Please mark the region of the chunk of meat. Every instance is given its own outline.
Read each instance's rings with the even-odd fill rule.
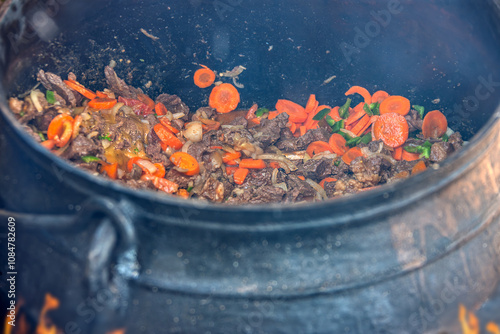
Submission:
[[[434,162],[440,162],[444,160],[448,157],[449,154],[453,152],[453,147],[450,143],[446,142],[437,142],[432,145],[430,155],[430,160]]]
[[[463,146],[463,142],[461,134],[458,132],[454,132],[454,133],[450,135],[448,139],[448,143],[449,143],[453,146],[454,150],[458,150]]]
[[[117,96],[121,96],[125,98],[132,99],[136,99],[138,94],[143,93],[141,89],[135,88],[130,86],[125,83],[125,81],[119,78],[113,68],[106,66],[104,70],[107,84],[109,89],[114,92]]]
[[[157,97],[156,102],[156,103],[160,102],[164,104],[168,111],[172,112],[173,114],[178,113],[183,113],[185,114],[185,118],[187,121],[187,116],[189,113],[189,107],[176,95],[164,94],[162,94]]]
[[[74,93],[63,81],[60,76],[58,76],[50,72],[45,72],[41,69],[38,73],[37,78],[47,90],[51,90],[54,91],[65,100],[66,104],[75,107],[78,101],[75,95],[79,93]]]
[[[72,140],[68,150],[65,151],[64,156],[68,159],[76,159],[85,156],[90,155],[95,156],[103,152],[102,146],[96,145],[93,140],[89,139],[85,136],[80,134],[73,140]]]
[[[342,178],[344,179],[339,179],[335,184],[335,191],[332,196],[340,196],[348,194],[352,194],[357,192],[363,188],[363,184],[357,180],[356,179],[346,178]]]
[[[285,128],[288,121],[288,114],[282,113],[277,116],[273,120],[263,119],[260,126],[254,127],[249,130],[253,136],[255,141],[256,141],[262,145],[265,146],[273,145],[280,137],[282,128]]]
[[[408,124],[409,130],[409,132],[419,131],[423,129],[422,128],[423,121],[420,117],[419,113],[415,109],[411,109],[409,113],[405,116],[404,116]]]
[[[332,159],[323,158],[321,159],[310,159],[303,164],[301,170],[305,177],[310,178],[314,180],[319,181],[332,174],[333,168]]]
[[[381,177],[380,173],[384,165],[385,160],[378,156],[366,158],[362,156],[355,159],[351,162],[350,167],[356,179],[363,184],[363,188],[377,185],[380,181]]]
[[[286,192],[282,188],[266,185],[256,188],[255,187],[243,188],[238,187],[233,190],[232,194],[226,202],[228,204],[251,204],[268,203],[272,203],[281,202]]]

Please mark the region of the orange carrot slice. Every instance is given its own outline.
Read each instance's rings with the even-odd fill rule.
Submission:
[[[245,168],[237,168],[233,175],[233,179],[235,183],[239,185],[243,184],[249,172],[249,170]]]
[[[372,102],[372,98],[370,93],[365,88],[358,86],[353,86],[344,94],[347,96],[351,95],[356,93],[361,95],[364,99],[364,102],[368,104],[371,104]]]
[[[411,172],[412,175],[417,174],[426,170],[426,166],[424,161],[422,160],[421,160],[414,165]]]
[[[441,112],[437,110],[433,110],[426,114],[423,121],[422,128],[422,133],[425,138],[438,138],[442,136],[446,133],[448,125],[446,117]]]
[[[325,184],[325,183],[334,182],[338,181],[337,180],[336,178],[331,177],[327,177],[325,178],[319,182],[319,184],[323,189]]]
[[[88,102],[89,107],[101,110],[102,109],[109,109],[113,107],[117,102],[117,100],[115,99],[97,97]]]
[[[239,166],[240,168],[253,169],[262,169],[266,167],[264,160],[260,159],[254,159],[249,158],[245,159],[241,159]]]
[[[341,120],[342,119],[339,114],[339,110],[340,108],[341,107],[337,106],[333,108],[332,108],[329,114],[328,114],[333,120],[337,122]]]
[[[240,158],[241,156],[241,152],[235,151],[237,152],[225,152],[222,158],[224,163],[228,163],[229,162]]]
[[[316,99],[315,94],[311,94],[309,98],[305,108],[305,112],[309,114],[310,113],[314,111],[314,110],[317,106],[318,101]]]
[[[223,83],[213,88],[209,98],[209,103],[210,107],[214,108],[220,113],[227,113],[236,109],[240,101],[240,95],[236,88],[231,84],[227,83]]]
[[[182,169],[185,170],[184,174],[190,176],[198,174],[200,170],[198,161],[192,156],[190,154],[183,152],[176,152],[170,156],[170,160],[173,164]]]
[[[365,126],[369,125],[370,121],[370,116],[366,114],[356,123],[356,124],[351,130],[352,132],[358,136],[364,131],[365,127]]]
[[[280,99],[276,104],[276,110],[282,112],[286,112],[289,116],[289,121],[295,123],[302,123],[307,120],[308,115],[303,107],[289,100]]]
[[[384,100],[390,96],[388,93],[382,90],[380,90],[376,92],[372,95],[372,103],[380,103],[384,101]]]
[[[402,160],[409,161],[414,161],[420,159],[420,154],[418,153],[413,153],[407,152],[407,151],[403,149],[401,157]]]
[[[87,98],[91,100],[95,98],[96,98],[97,95],[95,93],[88,89],[78,82],[73,80],[64,80],[64,82],[67,86],[76,91]]]
[[[360,148],[356,146],[350,149],[343,155],[341,159],[348,165],[350,165],[352,161],[358,157],[363,156],[363,155]]]
[[[341,135],[337,133],[333,133],[329,139],[329,145],[334,153],[340,156],[344,155],[347,151],[349,149],[346,145],[346,139]]]
[[[166,115],[168,111],[164,104],[160,102],[158,102],[155,106],[155,113],[160,116],[162,115]]]
[[[101,162],[101,172],[103,171],[112,179],[117,179],[117,175],[118,163],[116,162],[112,164],[108,164],[102,161]]]
[[[70,139],[71,139],[73,128],[74,119],[70,115],[66,114],[58,114],[50,123],[47,132],[47,138],[50,140],[54,140],[55,146],[62,147],[67,144]]]
[[[403,116],[407,115],[409,112],[411,107],[410,102],[408,99],[402,96],[393,95],[385,99],[381,102],[379,107],[379,111],[381,115],[392,112],[397,113]]]
[[[155,132],[163,143],[177,150],[181,149],[183,145],[182,141],[173,134],[173,133],[160,123],[157,123],[153,128]]]
[[[392,156],[394,159],[399,161],[403,159],[402,158],[403,146],[395,147],[392,153]]]
[[[373,133],[375,140],[380,139],[389,147],[397,147],[403,145],[408,138],[409,128],[406,119],[400,114],[391,112],[379,116],[373,125]]]
[[[307,147],[306,152],[312,158],[315,154],[326,151],[333,152],[333,150],[328,143],[327,143],[323,141],[314,141]]]
[[[203,65],[200,65],[204,68],[199,69],[195,72],[194,77],[193,77],[195,85],[199,87],[200,88],[206,88],[210,86],[214,83],[216,76],[214,72],[207,67]]]

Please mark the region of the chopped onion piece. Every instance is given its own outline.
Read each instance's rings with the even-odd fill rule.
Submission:
[[[238,129],[242,129],[246,128],[242,125],[234,125],[224,124],[226,125],[221,125],[221,128],[226,129],[234,130]]]
[[[281,182],[274,185],[274,186],[282,189],[286,192],[288,191],[287,184],[285,182]]]
[[[177,113],[176,113],[172,115],[172,118],[175,119],[179,119],[185,116],[185,113],[181,112]]]
[[[308,178],[307,177],[305,181],[317,192],[317,198],[320,200],[324,200],[328,199],[327,195],[325,191],[319,184]]]
[[[274,168],[271,176],[271,181],[273,185],[276,185],[277,181],[277,177],[279,170],[276,168]]]
[[[117,176],[119,179],[123,178],[124,174],[125,176],[125,171],[119,168],[117,170]]]
[[[294,171],[297,170],[297,166],[291,161],[284,157],[276,154],[270,154],[266,153],[268,154],[263,154],[256,156],[257,159],[270,160],[275,160],[279,162],[286,163],[290,171]]]
[[[79,115],[81,115],[83,121],[87,121],[91,119],[91,117],[87,112],[83,112]]]
[[[288,153],[284,153],[284,155],[287,159],[294,160],[303,160],[306,153],[306,151],[295,151],[297,152]]]
[[[364,147],[360,149],[362,150],[361,151],[364,156],[368,158],[369,157],[378,156],[386,160],[392,164],[394,165],[398,162],[391,156],[380,153],[375,152],[371,152],[368,148],[369,147]]]
[[[143,168],[147,169],[150,174],[154,174],[158,169],[151,161],[144,159],[140,159],[135,162],[137,165]]]
[[[324,158],[331,159],[335,159],[337,158],[337,154],[326,151],[322,152],[321,152],[313,156],[315,157],[311,158],[314,160],[318,160]]]
[[[350,131],[345,129],[340,129],[340,131],[345,133],[352,137],[353,138],[359,137],[357,135]]]
[[[87,136],[88,139],[90,139],[98,135],[100,133],[97,131],[94,131],[90,132]]]
[[[189,140],[193,142],[200,142],[202,139],[203,131],[202,127],[202,123],[198,121],[193,121],[186,124],[185,125],[185,129],[183,132],[184,137]]]
[[[223,166],[223,161],[222,156],[219,151],[215,151],[211,153],[210,157],[210,161],[213,166],[217,169]]]
[[[43,108],[38,98],[40,97],[44,98],[44,94],[37,90],[32,90],[30,94],[30,97],[33,104],[35,108],[39,113],[43,111]]]
[[[182,152],[187,153],[187,152],[189,148],[193,143],[191,140],[189,140],[185,142],[181,149]]]
[[[103,139],[102,138],[101,143],[104,149],[106,149],[110,147],[111,146],[111,142],[105,139]]]

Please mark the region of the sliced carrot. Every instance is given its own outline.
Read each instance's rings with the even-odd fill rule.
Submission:
[[[118,163],[116,162],[112,164],[108,164],[104,162],[101,162],[101,171],[102,171],[106,172],[108,176],[112,179],[116,179],[117,177]]]
[[[364,102],[361,102],[358,104],[353,108],[354,112],[357,112],[362,111],[365,104]]]
[[[162,178],[165,176],[166,172],[164,165],[160,163],[155,163],[154,165],[157,169],[157,171],[152,175]]]
[[[230,161],[232,161],[240,158],[241,156],[241,152],[235,151],[237,152],[225,152],[222,158],[223,162],[226,163]]]
[[[413,153],[407,152],[407,151],[403,149],[401,157],[402,160],[409,161],[414,161],[420,159],[420,154],[418,153]]]
[[[299,127],[300,134],[301,136],[306,135],[304,134],[308,131],[307,130],[306,126],[303,125]]]
[[[364,131],[365,127],[365,126],[370,124],[370,116],[366,114],[356,123],[356,124],[351,130],[352,132],[358,136]]]
[[[359,136],[366,134],[371,131],[370,128],[373,123],[377,120],[379,116],[377,115],[373,115],[375,116],[371,116],[369,120],[361,130],[360,129]]]
[[[170,194],[174,193],[178,191],[179,185],[176,183],[167,179],[158,177],[149,174],[145,174],[141,176],[141,180],[143,180],[152,181],[153,185],[158,189],[165,192]]]
[[[128,172],[132,171],[133,167],[134,164],[138,161],[142,159],[141,157],[133,157],[129,159],[127,163],[127,168]]]
[[[269,167],[274,168],[281,168],[280,164],[279,163],[275,161],[271,161],[270,163],[269,161]]]
[[[155,103],[150,97],[145,94],[141,93],[137,94],[137,99],[146,105],[147,105],[149,110],[154,110],[155,108]]]
[[[41,143],[42,146],[50,150],[54,148],[55,144],[55,141],[53,139],[50,139],[46,140],[42,142]]]
[[[306,178],[302,175],[299,175],[297,176],[300,180],[305,181]]]
[[[73,128],[74,119],[70,115],[66,114],[58,114],[50,123],[47,132],[47,138],[50,140],[54,140],[55,146],[62,147],[67,144],[70,139],[71,139]]]
[[[227,166],[225,167],[227,175],[233,175],[234,173],[238,168],[239,167],[231,166]]]
[[[160,123],[157,123],[153,128],[155,132],[163,143],[177,150],[181,149],[183,145],[182,141],[173,134],[173,133]]]
[[[392,152],[392,156],[394,159],[399,161],[402,160],[403,146],[401,146],[394,148],[394,150]]]
[[[115,99],[97,97],[88,102],[89,107],[101,110],[102,109],[109,109],[113,107],[117,102],[117,100]]]
[[[390,96],[388,93],[382,90],[380,90],[376,92],[372,95],[372,103],[380,103]]]
[[[262,169],[266,167],[264,160],[260,159],[253,159],[250,158],[246,159],[241,159],[239,166],[240,168],[253,169]]]
[[[357,121],[363,117],[367,113],[362,109],[358,111],[357,111],[352,114],[346,119],[344,124],[347,126]]]
[[[192,156],[190,154],[183,152],[176,152],[170,156],[170,160],[173,164],[182,169],[187,170],[183,173],[189,176],[190,176],[198,174],[200,170],[198,161]]]
[[[425,138],[438,138],[442,136],[446,133],[448,125],[446,117],[441,112],[437,110],[433,110],[426,114],[423,121],[422,128],[422,133]]]
[[[289,121],[295,123],[302,123],[307,120],[308,115],[303,107],[289,100],[280,99],[276,104],[276,109],[281,112],[286,112],[289,116]]]
[[[108,98],[109,96],[105,93],[101,91],[96,91],[96,97],[101,98]]]
[[[160,118],[160,123],[169,130],[175,134],[179,133],[180,131],[176,128],[172,126],[170,121],[166,118]]]
[[[317,100],[316,103],[315,110],[308,114],[308,117],[304,124],[305,125],[307,130],[317,128],[318,126],[319,121],[313,119],[319,112],[325,109],[327,109],[331,110],[331,107],[324,105],[318,106]]]
[[[365,88],[358,86],[353,86],[344,94],[347,96],[351,95],[356,93],[361,95],[364,99],[364,102],[368,104],[371,104],[372,102],[372,97],[370,93]]]
[[[333,133],[335,134],[332,134],[329,140],[329,145],[335,154],[339,155],[340,156],[344,155],[349,148],[346,145],[346,139],[341,135],[337,133]]]
[[[233,175],[233,179],[236,184],[241,185],[245,180],[249,172],[249,169],[243,168],[237,168]]]
[[[236,88],[231,84],[227,83],[223,83],[213,88],[211,93],[209,97],[209,103],[210,107],[214,108],[220,113],[227,113],[236,109],[240,101],[240,95]]]
[[[87,98],[91,100],[95,98],[96,98],[96,94],[90,90],[86,88],[78,82],[74,80],[64,80],[64,82],[67,86],[76,91]]]
[[[214,72],[207,67],[203,65],[201,65],[203,68],[196,71],[193,78],[195,85],[199,87],[200,88],[206,88],[210,86],[214,83],[216,76]]]
[[[381,115],[392,112],[397,113],[403,116],[407,115],[411,108],[410,101],[406,98],[402,96],[393,95],[385,99],[381,102],[379,107],[379,111]]]
[[[182,198],[187,199],[189,198],[189,192],[185,189],[180,189],[177,191],[177,195]]]
[[[329,114],[328,114],[333,120],[337,122],[341,120],[342,119],[339,114],[339,110],[340,108],[341,107],[337,106],[333,108],[332,108]]]
[[[203,123],[202,128],[207,132],[213,130],[218,130],[220,126],[220,122],[215,121],[215,120],[200,118],[199,120]]]
[[[245,119],[250,120],[255,118],[256,116],[255,114],[258,109],[258,104],[254,103],[249,109],[245,116]]]
[[[415,164],[412,169],[411,173],[412,175],[417,174],[426,170],[426,166],[424,161],[422,160],[421,160]]]
[[[281,112],[277,111],[271,111],[269,112],[268,113],[268,119],[271,120],[278,116]]]
[[[350,165],[352,161],[358,157],[363,156],[361,149],[358,147],[356,146],[351,148],[340,158],[348,165]]]
[[[335,178],[331,177],[327,177],[325,178],[319,182],[319,184],[323,189],[325,184],[326,183],[331,182],[335,182],[338,180]]]
[[[317,101],[315,95],[316,94],[311,94],[309,98],[305,108],[305,112],[309,114],[309,113],[313,112],[316,106]]]
[[[164,104],[160,102],[158,102],[155,106],[155,113],[160,116],[162,115],[166,115],[168,111]]]
[[[257,117],[255,118],[250,119],[250,123],[251,122],[258,125],[261,123],[261,119]]]
[[[306,152],[312,158],[315,154],[326,151],[333,152],[333,150],[328,143],[327,143],[323,141],[314,141],[307,147]]]
[[[238,165],[240,160],[238,159],[234,160],[230,160],[226,162],[226,165],[232,166],[236,166]]]
[[[79,133],[79,131],[81,124],[83,120],[81,115],[76,115],[73,122],[72,136],[71,138],[72,140],[76,138]]]
[[[373,132],[375,140],[380,139],[389,147],[397,147],[403,145],[408,138],[409,129],[408,124],[405,118],[401,114],[390,112],[392,113],[387,113],[380,116],[377,119],[373,124]]]
[[[296,130],[297,130],[297,126],[296,124],[292,122],[289,127],[291,132],[295,134]]]

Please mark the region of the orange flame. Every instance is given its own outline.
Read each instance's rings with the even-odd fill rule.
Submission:
[[[45,302],[40,314],[39,318],[39,322],[36,330],[36,334],[57,334],[57,329],[55,325],[47,325],[47,319],[46,313],[51,310],[59,308],[59,300],[48,293],[45,296]]]
[[[462,329],[462,334],[480,334],[480,324],[478,319],[474,313],[468,311],[464,305],[460,304],[459,307],[459,312],[458,316]],[[486,326],[486,331],[491,334],[500,334],[500,329],[498,325],[490,321]]]

